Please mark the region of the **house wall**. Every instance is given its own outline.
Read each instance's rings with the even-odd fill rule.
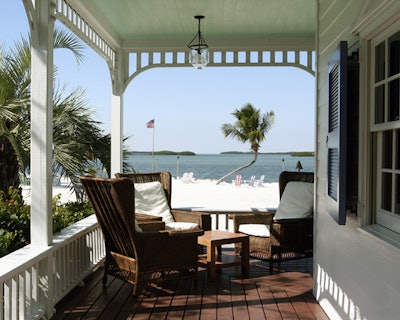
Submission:
[[[396,0],[318,0],[317,15],[318,19],[317,34],[317,103],[316,180],[316,187],[314,251],[314,294],[331,319],[399,319],[400,309],[400,252],[399,248],[366,230],[365,226],[368,222],[368,154],[366,128],[368,98],[366,69],[367,63],[366,47],[367,43],[363,38],[362,32],[351,33],[358,26],[363,25],[362,21],[367,16],[371,17],[370,22],[377,26],[381,24],[396,12],[400,12],[400,1]],[[327,196],[327,157],[326,138],[328,130],[328,61],[340,40],[347,40],[350,53],[360,48],[360,116],[362,120],[360,124],[359,171],[359,193],[357,217],[347,217],[346,225],[340,227],[329,213],[333,200]],[[371,12],[380,13],[371,16]]]

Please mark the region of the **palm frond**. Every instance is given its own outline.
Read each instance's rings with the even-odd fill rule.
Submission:
[[[75,36],[71,33],[65,29],[56,28],[54,32],[54,48],[58,48],[69,49],[74,54],[76,61],[78,65],[82,62],[84,58],[84,54],[83,53],[85,49],[85,47],[81,41]]]

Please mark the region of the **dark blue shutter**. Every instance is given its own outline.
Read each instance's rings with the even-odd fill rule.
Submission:
[[[329,105],[328,103],[329,111],[327,143],[327,155],[328,161],[327,168],[328,188],[327,192],[329,197],[333,199],[336,205],[330,208],[330,213],[340,225],[344,225],[346,221],[346,157],[347,119],[346,115],[347,105],[347,41],[341,41],[338,47],[332,55],[329,61],[329,66],[328,70],[329,76]]]

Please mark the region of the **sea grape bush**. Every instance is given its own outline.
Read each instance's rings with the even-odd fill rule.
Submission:
[[[53,214],[53,232],[55,233],[68,226],[93,214],[94,212],[90,203],[86,201],[78,202],[80,201],[74,202],[61,203],[60,201],[61,195],[59,194],[53,198],[52,210]]]
[[[3,192],[0,192],[0,257],[12,252],[30,243],[30,206],[25,204],[18,189],[10,188],[8,192],[8,197],[5,196]],[[68,226],[94,213],[92,208],[89,202],[73,202],[61,203],[60,200],[61,195],[56,195],[52,201],[53,223],[53,232],[55,233]]]
[[[29,243],[30,235],[30,206],[24,204],[20,193],[18,189],[10,188],[8,192],[8,197],[2,192],[0,192],[0,257],[5,255],[22,247]]]

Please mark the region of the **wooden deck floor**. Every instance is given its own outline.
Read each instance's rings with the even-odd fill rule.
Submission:
[[[180,280],[165,282],[162,287],[152,284],[146,287],[143,295],[137,299],[131,296],[132,286],[109,276],[107,285],[104,289],[101,282],[103,272],[102,268],[92,274],[86,279],[84,287],[77,287],[64,299],[56,307],[57,314],[51,319],[199,319],[216,319],[266,319],[270,320],[281,319],[315,319],[320,320],[329,319],[312,295],[312,257],[283,262],[275,265],[272,275],[269,271],[268,263],[257,260],[250,260],[250,274],[248,278],[242,280],[240,267],[225,268],[219,273],[215,282],[208,282],[206,270],[199,268],[199,283],[196,290],[192,280]]]

